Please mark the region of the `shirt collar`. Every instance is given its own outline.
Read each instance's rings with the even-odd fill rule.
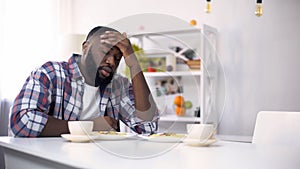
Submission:
[[[79,69],[78,62],[80,61],[81,55],[77,54],[73,54],[69,59],[68,61],[69,65],[69,71],[72,76],[72,78],[76,79],[81,78],[79,79],[83,79],[83,77]]]

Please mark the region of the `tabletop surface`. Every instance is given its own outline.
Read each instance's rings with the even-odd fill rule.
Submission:
[[[97,141],[86,143],[77,143],[69,142],[61,138],[24,138],[0,137],[0,146],[9,149],[20,151],[29,155],[36,156],[50,160],[54,162],[63,164],[77,168],[138,168],[168,168],[177,169],[175,168],[196,169],[202,168],[209,169],[242,169],[261,169],[300,169],[300,164],[299,156],[300,154],[300,149],[287,146],[263,146],[240,142],[219,141],[207,147],[193,147],[183,143],[160,143],[137,139],[131,139],[115,141]]]

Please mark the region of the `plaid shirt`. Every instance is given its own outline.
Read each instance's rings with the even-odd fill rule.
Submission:
[[[84,80],[79,70],[77,62],[80,58],[80,55],[73,55],[68,62],[48,62],[30,74],[14,102],[13,107],[12,114],[10,118],[10,126],[12,131],[16,136],[27,137],[34,137],[39,136],[45,125],[49,115],[59,119],[71,121],[72,120],[79,120],[80,114],[82,110],[82,100],[84,92]],[[158,112],[154,113],[157,115],[153,118],[153,121],[143,121],[136,116],[134,103],[133,88],[128,79],[116,74],[110,84],[105,89],[99,104],[99,116],[104,116],[105,114],[117,120],[121,120],[123,122],[134,131],[140,134],[143,133],[151,134],[157,131]]]

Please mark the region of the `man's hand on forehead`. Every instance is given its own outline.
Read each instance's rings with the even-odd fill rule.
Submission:
[[[121,34],[119,32],[111,31],[106,31],[104,34],[100,35],[100,39],[101,43],[103,43],[112,46],[110,47],[115,46],[120,42],[127,38],[128,37],[125,37]]]
[[[100,46],[101,49],[103,54],[105,55],[109,53],[110,49],[111,51],[114,46],[107,44],[103,44],[103,42]]]
[[[100,41],[101,43],[106,45],[106,47],[110,47],[111,48],[114,46],[118,47],[122,53],[124,57],[126,57],[133,53],[133,50],[130,42],[128,38],[127,37],[126,33],[121,34],[121,33],[113,31],[106,31],[104,34],[100,35]]]

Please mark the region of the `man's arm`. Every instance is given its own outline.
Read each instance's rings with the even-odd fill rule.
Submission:
[[[129,67],[131,76],[134,95],[135,101],[135,105],[137,116],[138,117],[146,121],[151,121],[155,115],[157,111],[157,107],[144,76],[139,63],[135,54],[134,53],[132,46],[128,38],[127,37],[126,32],[121,35],[123,36],[123,40],[118,43],[119,44],[118,46],[122,52],[125,60],[126,65]]]
[[[126,64],[129,66],[131,74],[133,90],[135,100],[135,104],[136,112],[138,117],[144,120],[151,121],[155,115],[156,111],[157,113],[157,108],[151,93],[139,64],[134,53],[130,54],[132,55],[126,57],[125,60]]]
[[[11,117],[10,119],[12,132],[17,136],[22,137],[27,137],[50,136],[59,136],[64,133],[69,133],[67,123],[67,121],[57,119],[47,114],[54,114],[49,111],[50,103],[48,99],[51,94],[51,83],[43,68],[41,68],[32,72],[31,74],[24,84],[22,89],[14,101],[14,105]]]
[[[49,136],[47,137],[56,136],[61,136],[59,135],[63,134],[69,133],[68,125],[68,121],[64,120],[62,120],[55,118],[51,116],[48,116],[47,122],[42,131],[40,134],[40,136]]]
[[[104,43],[113,46],[117,46],[121,51],[125,60],[127,66],[129,67],[131,74],[133,89],[133,91],[135,99],[135,105],[137,116],[141,119],[147,121],[151,121],[155,115],[157,111],[157,108],[146,81],[138,61],[128,38],[127,37],[126,33],[121,34],[117,32],[109,31],[108,30],[105,34],[100,36],[101,40],[101,43]]]
[[[55,118],[51,116],[48,116],[47,122],[39,136],[44,137],[60,136],[62,134],[70,133],[69,130],[68,125],[68,121]],[[93,131],[107,131],[114,130],[118,128],[118,124],[116,120],[108,116],[103,116],[105,117],[99,117],[91,120],[94,122]]]

